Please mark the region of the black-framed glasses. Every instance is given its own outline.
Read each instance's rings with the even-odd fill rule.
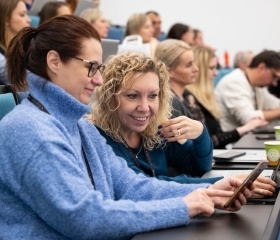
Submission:
[[[89,65],[88,77],[93,77],[96,73],[98,69],[101,74],[102,74],[105,68],[105,65],[101,64],[99,66],[98,62],[94,61],[90,61],[83,59],[82,59],[78,57],[72,56],[74,58],[81,61],[88,63],[90,66]]]

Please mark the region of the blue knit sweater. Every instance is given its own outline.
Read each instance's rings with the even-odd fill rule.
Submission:
[[[31,95],[42,103],[50,114],[41,111],[36,106],[26,99],[19,105],[0,122],[0,214],[0,239],[127,239],[140,232],[186,224],[190,221],[188,211],[182,199],[183,196],[200,187],[207,187],[207,184],[201,184],[185,185],[148,178],[141,174],[136,174],[129,168],[124,160],[117,157],[92,124],[80,118],[89,110],[89,106],[82,104],[59,87],[31,73],[28,80]],[[81,142],[83,145],[91,168],[96,190],[92,187],[81,153]]]

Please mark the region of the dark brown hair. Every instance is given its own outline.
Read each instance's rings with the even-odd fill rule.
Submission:
[[[40,21],[40,25],[46,21],[47,20],[58,15],[58,9],[63,6],[69,7],[70,10],[72,11],[67,3],[66,2],[62,2],[52,1],[51,2],[47,2],[43,7],[41,11],[39,13]]]
[[[175,24],[170,28],[168,33],[167,35],[167,39],[175,39],[182,40],[182,36],[187,32],[191,30],[190,26],[189,26],[185,24],[177,23]]]
[[[9,21],[10,21],[12,13],[17,6],[18,4],[21,0],[0,0],[0,47],[3,48],[4,51],[6,51],[7,46],[10,39],[7,37],[6,22]]]
[[[9,46],[7,53],[7,69],[9,78],[12,84],[19,89],[23,89],[26,85],[26,69],[48,80],[49,78],[47,71],[47,66],[46,57],[48,52],[52,50],[56,51],[59,55],[62,61],[65,63],[72,57],[69,56],[77,56],[81,52],[83,40],[93,38],[101,42],[98,32],[86,21],[76,16],[70,15],[64,15],[48,20],[37,28],[38,29],[29,27],[23,29],[14,37]]]
[[[256,55],[252,60],[249,66],[249,68],[256,68],[261,63],[263,63],[267,66],[265,67],[272,68],[278,70],[280,70],[280,54],[277,52],[269,50],[264,50],[264,51]]]

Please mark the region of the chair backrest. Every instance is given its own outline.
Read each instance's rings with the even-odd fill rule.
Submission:
[[[31,20],[30,26],[33,27],[37,28],[39,25],[40,21],[40,17],[38,16],[28,15]]]
[[[109,29],[108,35],[107,38],[110,39],[115,39],[120,41],[121,44],[124,38],[124,34],[125,30],[124,27],[118,26],[113,26],[111,25]]]
[[[12,85],[6,84],[8,85],[0,85],[0,94],[12,93],[12,94],[14,98],[15,103],[18,104],[19,104],[19,101],[17,93],[15,89]]]
[[[0,120],[8,113],[13,110],[13,109],[16,105],[15,99],[14,98],[13,93],[3,93],[5,94],[0,94]]]

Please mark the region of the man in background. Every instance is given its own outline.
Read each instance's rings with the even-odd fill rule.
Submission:
[[[162,39],[161,38],[163,34],[161,30],[161,22],[162,24],[161,18],[159,14],[160,13],[158,13],[154,11],[149,11],[145,13],[147,14],[146,15],[151,19],[154,30],[154,36],[153,34],[154,38],[155,38],[159,40],[164,40]]]
[[[217,85],[215,89],[216,98],[220,111],[220,121],[223,131],[230,131],[244,124],[253,118],[259,118],[270,122],[276,120],[280,120],[280,99],[269,93],[267,87],[276,83],[276,82],[280,76],[280,54],[274,51],[263,51],[254,57],[248,67],[243,71],[239,68],[237,68],[222,78]]]

